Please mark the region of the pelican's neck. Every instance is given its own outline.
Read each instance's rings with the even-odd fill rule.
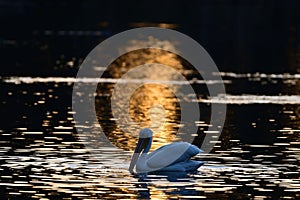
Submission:
[[[146,147],[143,151],[142,153],[148,153],[151,147],[152,143],[152,136],[151,138],[150,136],[149,141]]]

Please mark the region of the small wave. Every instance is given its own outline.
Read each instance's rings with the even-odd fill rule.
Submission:
[[[50,82],[59,83],[72,83],[76,82],[85,83],[157,83],[166,84],[179,85],[200,84],[229,84],[232,82],[228,80],[196,80],[186,81],[178,80],[180,81],[174,80],[165,80],[137,79],[125,79],[103,78],[87,78],[89,77],[84,78],[64,77],[2,77],[0,80],[2,80],[2,82],[15,84],[19,84],[24,83],[22,84],[44,83],[52,83]]]
[[[279,74],[272,74],[258,73],[260,72],[254,73],[243,73],[225,72],[216,72],[212,75],[224,77],[237,78],[259,78],[276,79],[300,79],[300,74],[291,74],[287,73]]]
[[[229,104],[300,104],[300,96],[298,95],[290,95],[276,96],[256,95],[219,95],[219,96],[208,98],[210,99],[199,99],[200,104],[201,103],[210,103]]]

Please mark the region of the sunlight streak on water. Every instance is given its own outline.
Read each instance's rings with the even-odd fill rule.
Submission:
[[[218,72],[220,73],[215,73],[215,75],[219,75],[223,77],[241,78],[258,78],[262,79],[266,78],[271,79],[300,79],[300,74],[291,74],[287,73],[281,74],[272,74],[258,73],[260,72],[254,73],[249,73],[243,74],[231,72]]]
[[[199,102],[204,103],[212,103],[231,104],[300,104],[300,95],[283,95],[277,96],[257,95],[245,95],[247,94],[239,95],[232,95],[228,94],[226,95],[220,95],[216,97],[213,97],[209,99],[199,99]]]
[[[224,80],[221,82],[217,80],[210,80],[206,81],[202,80],[180,81],[176,81],[172,80],[172,81],[165,80],[137,79],[133,79],[125,80],[113,78],[98,78],[100,79],[92,78],[84,78],[62,77],[45,77],[47,78],[39,77],[4,77],[2,81],[6,83],[21,84],[21,83],[25,84],[42,83],[49,83],[53,82],[58,83],[72,83],[76,82],[89,83],[151,83],[155,82],[161,84],[170,84],[179,85],[200,84],[221,84],[219,83],[230,84],[231,82],[232,81]]]

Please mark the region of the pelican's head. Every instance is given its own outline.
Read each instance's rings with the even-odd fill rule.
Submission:
[[[152,134],[153,134],[152,130],[148,128],[145,128],[141,130],[139,134],[139,138],[138,143],[136,147],[133,155],[131,161],[129,169],[130,173],[133,173],[133,170],[138,160],[139,156],[143,149],[143,153],[147,153],[150,150],[152,141]]]
[[[153,134],[152,130],[148,128],[145,128],[141,130],[139,134],[139,139],[144,138],[152,138],[152,134]]]

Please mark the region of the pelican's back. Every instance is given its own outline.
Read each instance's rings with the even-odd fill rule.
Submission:
[[[186,142],[174,142],[174,143],[167,145],[161,147],[148,155],[147,161],[147,166],[154,169],[160,169],[173,164],[183,162],[188,160],[192,157],[201,152],[199,148],[194,145],[190,144]]]

